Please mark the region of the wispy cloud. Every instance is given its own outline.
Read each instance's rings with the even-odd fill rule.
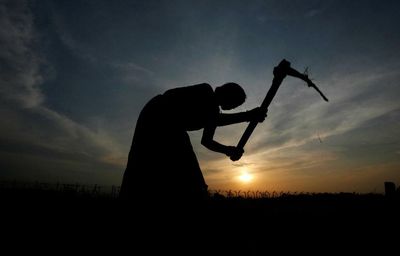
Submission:
[[[324,12],[330,5],[330,1],[308,1],[307,3],[294,1],[262,1],[255,4],[258,8],[255,9],[257,14],[256,18],[258,21],[263,23],[267,21],[275,21],[294,20],[298,20],[304,18],[312,18]]]
[[[57,129],[58,136],[49,139],[55,140],[51,144],[56,149],[64,151],[73,151],[81,154],[90,156],[97,159],[98,161],[121,166],[125,165],[125,157],[119,145],[115,143],[113,139],[104,131],[93,131],[83,125],[76,122],[65,116],[45,107],[39,107],[35,109],[36,113],[46,118],[58,126],[53,129]],[[47,143],[52,142],[48,140]],[[64,137],[57,137],[62,136]]]
[[[252,149],[257,150],[263,148],[266,150],[274,150],[285,147],[299,146],[315,139],[317,133],[323,138],[343,133],[356,128],[367,121],[386,114],[400,107],[399,103],[393,96],[398,90],[394,84],[389,84],[386,82],[400,77],[400,73],[392,70],[384,73],[372,74],[368,71],[361,73],[347,75],[343,74],[341,77],[328,78],[326,82],[322,81],[320,86],[322,90],[329,87],[331,101],[329,103],[321,102],[298,96],[291,101],[273,109],[274,113],[270,113],[271,119],[266,121],[266,125],[262,124],[264,132],[260,131],[254,135]],[[378,85],[382,90],[375,90]],[[315,103],[304,104],[308,101]],[[358,87],[350,89],[347,87]]]
[[[254,164],[252,163],[248,163],[250,162],[241,161],[243,162],[231,164],[234,166],[239,167],[250,166]]]
[[[95,63],[99,62],[98,57],[91,53],[91,48],[89,45],[85,45],[74,38],[66,27],[64,19],[53,10],[51,17],[52,22],[55,27],[55,31],[57,34],[59,39],[64,45],[73,55],[90,63]]]
[[[133,84],[137,86],[146,86],[143,84],[145,80],[146,81],[154,80],[155,72],[149,69],[137,64],[133,62],[117,62],[113,61],[115,62],[110,63],[111,68],[115,69],[117,71],[118,75],[118,76],[123,83],[129,84]]]
[[[115,143],[111,137],[103,130],[94,131],[64,115],[48,107],[44,103],[45,97],[40,87],[44,79],[41,70],[47,65],[37,50],[38,38],[32,16],[27,1],[19,0],[2,2],[0,6],[0,58],[1,67],[0,72],[0,95],[6,101],[2,104],[3,114],[9,114],[8,124],[1,127],[1,139],[9,141],[11,150],[11,143],[20,143],[22,148],[28,148],[32,146],[36,148],[48,149],[48,152],[54,152],[53,157],[56,152],[65,156],[70,155],[70,160],[75,161],[72,155],[85,157],[95,162],[114,165],[121,169],[125,163],[125,152],[121,152],[121,147]],[[2,148],[3,154],[8,149]]]
[[[38,55],[31,51],[35,44],[36,35],[33,26],[33,18],[29,11],[27,2],[20,0],[15,1],[2,1],[0,4],[0,61],[0,93],[3,99],[16,100],[25,107],[31,108],[40,105],[43,101],[43,95],[38,87],[43,79],[40,73],[40,65],[42,61]]]

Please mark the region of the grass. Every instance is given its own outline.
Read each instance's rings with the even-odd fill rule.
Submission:
[[[159,205],[155,207],[144,208],[133,203],[125,204],[117,198],[118,187],[103,187],[95,185],[32,183],[28,184],[9,183],[0,187],[0,199],[2,207],[3,234],[31,234],[29,239],[50,240],[56,239],[62,248],[78,246],[88,246],[88,239],[94,239],[96,247],[90,246],[91,250],[107,244],[118,247],[127,246],[130,253],[151,255],[161,248],[163,253],[174,254],[182,250],[185,255],[207,254],[212,255],[271,255],[271,250],[278,249],[283,252],[290,248],[310,252],[318,246],[339,248],[362,246],[364,248],[374,245],[380,239],[396,238],[395,233],[399,225],[400,201],[398,197],[387,197],[382,194],[332,193],[301,193],[267,192],[212,191],[208,202],[195,210],[182,207],[171,209],[171,205]],[[362,239],[362,244],[357,244],[356,239]],[[47,234],[44,236],[37,236],[38,232]]]

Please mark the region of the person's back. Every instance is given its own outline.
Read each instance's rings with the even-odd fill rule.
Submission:
[[[167,118],[172,118],[172,125],[177,125],[178,127],[188,131],[196,130],[204,128],[205,124],[211,121],[214,122],[219,112],[219,108],[215,98],[214,92],[212,88],[209,84],[205,83],[183,87],[179,87],[166,91],[163,95],[166,102],[166,108],[168,109]]]

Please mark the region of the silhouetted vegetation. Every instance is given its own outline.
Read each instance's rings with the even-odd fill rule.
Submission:
[[[297,192],[273,191],[209,190],[209,196],[203,205],[207,210],[229,211],[233,214],[238,211],[246,210],[258,212],[259,211],[268,216],[274,216],[279,217],[279,214],[304,214],[316,216],[323,216],[341,214],[341,215],[368,214],[390,214],[390,207],[395,206],[396,210],[400,200],[399,188],[398,190],[388,195],[373,193],[319,193]],[[95,202],[100,205],[112,202],[114,204],[121,204],[124,209],[135,208],[135,204],[127,205],[119,202],[118,195],[120,188],[119,186],[101,186],[97,184],[79,184],[45,183],[38,182],[30,183],[20,183],[13,181],[3,182],[0,182],[0,197],[2,202],[17,203],[22,203],[45,202],[57,204],[61,204],[66,201],[73,203],[86,202]],[[181,196],[177,193],[176,197]]]
[[[62,246],[72,246],[67,242],[71,237],[65,232],[71,232],[73,239],[81,241],[83,246],[89,246],[86,242],[89,238],[109,244],[128,240],[131,252],[140,252],[144,250],[155,253],[161,248],[163,252],[173,253],[179,251],[191,256],[194,251],[202,254],[239,255],[264,255],[272,249],[286,250],[291,247],[287,244],[300,243],[308,249],[316,248],[313,243],[326,246],[335,241],[335,246],[356,246],[355,238],[365,241],[375,241],[381,238],[391,238],[388,232],[395,228],[398,223],[400,201],[399,192],[392,196],[375,193],[326,193],[247,191],[210,191],[208,200],[202,205],[192,209],[186,206],[178,207],[174,205],[157,205],[152,207],[151,202],[146,209],[132,203],[128,205],[119,200],[117,196],[120,187],[76,184],[62,184],[2,182],[0,186],[0,197],[5,228],[17,233],[28,229],[46,231],[49,240],[57,237],[58,243],[67,243]],[[283,242],[287,246],[279,247]],[[183,244],[190,249],[184,249]]]
[[[52,199],[56,200],[63,199],[84,199],[82,198],[91,199],[113,199],[118,198],[120,186],[103,186],[96,184],[81,184],[77,183],[73,184],[59,183],[47,183],[43,182],[23,183],[12,181],[1,181],[0,186],[1,196],[3,200],[41,200]]]

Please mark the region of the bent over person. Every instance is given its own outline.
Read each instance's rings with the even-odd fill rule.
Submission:
[[[244,151],[233,146],[227,146],[219,143],[212,138],[217,126],[221,126],[254,120],[261,122],[265,119],[266,114],[258,108],[244,112],[229,114],[220,113],[220,109],[225,110],[233,109],[241,105],[246,100],[246,95],[242,87],[235,83],[227,83],[214,89],[207,83],[171,89],[160,95],[156,96],[149,101],[142,110],[137,121],[128,160],[121,187],[120,198],[126,200],[144,200],[149,203],[160,201],[166,202],[169,200],[191,202],[202,200],[207,196],[207,185],[204,179],[197,159],[192,147],[187,131],[203,129],[201,143],[210,150],[224,154],[234,160],[239,160]]]

